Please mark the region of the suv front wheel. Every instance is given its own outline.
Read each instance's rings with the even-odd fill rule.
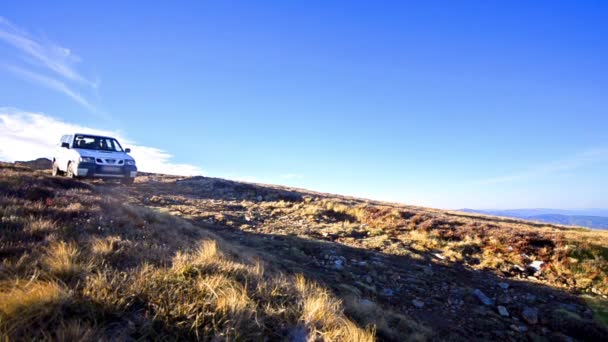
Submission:
[[[56,161],[53,161],[52,168],[52,176],[59,176],[63,174],[59,169]]]
[[[73,168],[74,163],[70,162],[67,167],[67,169],[66,174],[68,178],[75,178],[75,174]]]

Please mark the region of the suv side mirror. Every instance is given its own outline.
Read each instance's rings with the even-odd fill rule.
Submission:
[[[63,142],[61,145],[62,148],[68,148],[69,150],[69,143]]]
[[[126,148],[125,151],[125,153],[130,153],[131,151],[131,149],[130,148]]]

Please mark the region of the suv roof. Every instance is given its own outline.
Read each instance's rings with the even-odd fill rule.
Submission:
[[[100,135],[85,133],[74,133],[73,136],[76,136],[81,135],[94,137],[105,138],[116,139],[116,138],[108,136],[104,136]]]

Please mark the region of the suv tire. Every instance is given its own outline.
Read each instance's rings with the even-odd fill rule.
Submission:
[[[53,161],[52,166],[52,176],[54,176],[54,177],[63,175],[63,172],[59,170],[59,168],[56,162],[57,161]]]
[[[76,178],[74,172],[73,167],[73,163],[69,162],[67,167],[66,176],[69,178]]]

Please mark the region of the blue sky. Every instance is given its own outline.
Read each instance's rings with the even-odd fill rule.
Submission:
[[[173,170],[202,171],[205,175],[287,185],[441,208],[509,208],[544,207],[567,208],[608,207],[608,19],[608,3],[601,1],[538,1],[314,2],[228,2],[178,1],[145,6],[109,1],[93,4],[61,1],[45,7],[36,1],[15,1],[3,4],[0,14],[0,113],[5,137],[19,136],[17,147],[28,133],[35,137],[42,127],[73,125],[114,132],[149,153],[141,158],[161,156],[162,164]],[[0,157],[11,159],[6,137]],[[31,113],[39,113],[37,124],[32,124]]]

